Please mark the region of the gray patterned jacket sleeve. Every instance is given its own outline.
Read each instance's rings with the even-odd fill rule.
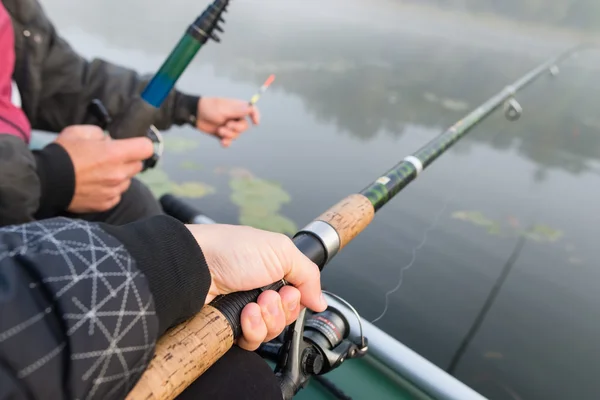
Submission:
[[[0,228],[0,399],[112,399],[123,398],[133,386],[150,360],[159,331],[159,323],[148,281],[131,254],[121,242],[97,225],[77,220],[58,218],[49,220]]]

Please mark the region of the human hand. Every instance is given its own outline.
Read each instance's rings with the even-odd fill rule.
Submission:
[[[237,344],[244,349],[254,351],[263,342],[271,340],[280,334],[285,327],[297,319],[302,306],[317,312],[325,311],[327,305],[321,291],[320,272],[317,266],[299,251],[290,239],[285,235],[243,226],[215,224],[217,225],[186,225],[201,247],[210,271],[212,280],[208,295],[205,301],[206,305],[217,296],[259,288],[284,279],[291,284],[282,288],[279,292],[265,290],[258,298],[257,302],[246,305],[241,314],[241,322],[243,337],[238,340]]]
[[[152,156],[154,149],[151,141],[144,137],[114,140],[105,135],[99,127],[92,125],[74,125],[66,128],[59,134],[55,142],[63,147],[70,156],[75,172],[75,191],[71,202],[67,210],[74,213],[100,212],[108,210],[117,205],[120,201],[122,193],[127,190],[131,182],[131,178],[141,171],[143,167],[142,161]]]
[[[259,124],[260,118],[259,110],[254,106],[250,106],[247,101],[226,98],[206,97],[202,97],[198,103],[196,126],[199,130],[219,138],[223,147],[229,147],[233,141],[242,133],[250,127],[246,117],[250,117],[254,125]]]

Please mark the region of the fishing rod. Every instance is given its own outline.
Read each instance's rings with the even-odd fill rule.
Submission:
[[[144,170],[155,167],[162,154],[163,148],[162,136],[153,123],[162,104],[197,53],[210,39],[218,43],[220,39],[214,31],[224,32],[219,23],[225,22],[221,15],[226,12],[229,0],[214,0],[205,10],[188,28],[155,74],[146,86],[141,94],[132,97],[119,115],[113,118],[99,99],[93,99],[88,108],[88,112],[94,116],[98,125],[114,138],[148,137],[154,144],[154,155],[144,161]]]
[[[376,212],[412,181],[436,159],[450,148],[480,122],[503,104],[506,118],[511,121],[517,120],[522,112],[522,108],[515,98],[515,94],[547,72],[554,76],[558,73],[558,64],[580,50],[582,46],[578,46],[550,59],[534,69],[492,97],[413,154],[408,156],[358,193],[350,195],[337,203],[303,228],[294,236],[293,241],[299,250],[322,269],[346,246],[371,223]],[[155,356],[149,366],[127,398],[172,400],[227,352],[242,332],[240,320],[241,311],[248,304],[255,301],[264,290],[278,290],[288,283],[283,280],[262,288],[221,296],[202,308],[198,314],[169,331],[157,342]],[[304,314],[288,328],[283,349],[293,350],[293,356],[288,355],[278,366],[276,373],[285,399],[290,399],[305,385],[311,374],[319,375],[325,372],[322,367],[317,373],[310,368],[302,370],[303,350],[318,339],[303,337]],[[359,356],[367,351],[367,344],[364,340],[354,346],[349,345],[347,354],[337,354],[337,359],[330,353],[320,354],[323,363],[330,361],[329,367],[336,367],[348,358]],[[340,333],[335,329],[340,325],[327,323],[325,317],[310,325],[325,327],[321,334],[330,342],[324,344],[328,351],[339,343]]]
[[[158,199],[164,212],[169,215],[186,224],[217,224],[214,220],[198,210],[192,207],[173,195],[169,194],[165,194]]]

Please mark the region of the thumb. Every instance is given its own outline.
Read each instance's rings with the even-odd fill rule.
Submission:
[[[154,151],[154,147],[152,141],[146,137],[133,137],[135,138],[130,138],[114,140],[110,143],[113,147],[114,155],[116,158],[124,162],[128,162],[145,160],[153,155]]]
[[[284,277],[284,279],[298,289],[301,295],[301,304],[310,309],[316,312],[322,312],[328,307],[322,293],[320,277],[320,272],[318,266],[309,259],[294,246],[292,245],[295,251],[291,263],[288,264],[290,267]]]

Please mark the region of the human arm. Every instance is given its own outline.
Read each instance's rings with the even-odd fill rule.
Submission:
[[[60,37],[52,26],[52,37],[57,37],[49,51],[49,56],[44,59],[44,71],[45,81],[43,99],[31,125],[36,129],[59,131],[69,125],[94,123],[94,118],[88,113],[87,108],[91,100],[99,98],[111,116],[118,116],[126,107],[128,100],[141,93],[151,77],[150,75],[139,75],[136,71],[99,59],[88,61],[77,54],[64,39]],[[153,124],[160,130],[165,130],[174,125],[189,124],[199,130],[218,138],[224,147],[229,147],[233,141],[249,128],[248,117],[254,125],[258,125],[260,118],[258,108],[238,99],[213,97],[200,98],[174,89],[165,99],[158,112]]]
[[[60,145],[51,144],[40,150],[31,151],[25,142],[15,136],[0,133],[0,226],[30,222],[36,219],[50,217],[67,208],[73,195],[75,178],[72,164],[68,155]]]
[[[37,96],[40,100],[34,112],[30,113],[31,125],[35,129],[58,132],[70,125],[84,124],[94,122],[86,110],[92,99],[100,99],[111,115],[116,116],[123,110],[126,103],[131,97],[141,92],[150,79],[150,75],[142,75],[132,69],[98,58],[88,60],[78,54],[58,32],[46,14],[40,9],[37,22],[38,29],[44,33],[43,49],[39,50],[41,63],[41,93]],[[158,129],[165,130],[174,125],[181,125],[190,122],[197,109],[199,97],[176,90],[172,90],[163,103],[154,122]]]
[[[96,123],[95,118],[88,111],[88,106],[93,99],[100,99],[113,119],[119,117],[132,96],[140,94],[152,75],[142,75],[132,69],[98,58],[88,60],[78,54],[58,32],[43,10],[40,4],[36,2],[36,15],[35,30],[41,34],[35,36],[40,39],[28,45],[33,46],[31,56],[18,58],[17,70],[22,71],[33,70],[28,74],[16,74],[17,84],[30,89],[24,92],[23,102],[33,129],[58,132],[71,125]],[[202,131],[220,138],[225,148],[250,126],[243,118],[249,117],[254,124],[258,124],[258,110],[254,107],[248,107],[247,102],[242,100],[210,97],[202,98],[173,89],[164,101],[157,114],[154,124],[159,130],[165,130],[174,125],[182,125],[188,123]],[[41,62],[33,66],[27,64],[32,57]],[[36,81],[35,85],[28,83],[27,78]]]
[[[152,155],[153,147],[147,138],[135,138],[116,141],[106,141],[100,128],[93,126],[72,126],[62,131],[56,140],[42,149],[31,151],[25,142],[16,136],[0,134],[0,226],[29,222],[34,220],[55,217],[67,211],[78,213],[104,211],[110,209],[120,201],[120,196],[129,186],[131,177],[142,170],[142,160]]]
[[[65,399],[70,398],[124,398],[149,363],[157,338],[169,328],[193,315],[215,296],[258,287],[283,279],[295,286],[279,292],[266,291],[242,311],[241,321],[244,337],[237,342],[240,347],[252,350],[261,342],[274,337],[298,316],[300,304],[321,312],[327,307],[321,296],[318,268],[299,252],[286,236],[251,228],[222,225],[186,226],[170,217],[162,215],[121,226],[112,226],[62,218],[0,228],[0,389],[0,398],[21,399],[27,393],[35,398]],[[253,323],[252,315],[258,315],[258,324]],[[273,306],[280,309],[273,315]]]
[[[94,123],[94,118],[88,112],[87,108],[92,99],[99,99],[112,117],[118,116],[126,107],[127,102],[134,96],[140,94],[151,78],[151,75],[140,75],[134,70],[99,59],[88,61],[75,52],[71,47],[56,31],[50,22],[46,20],[51,37],[43,62],[42,79],[44,81],[42,98],[31,122],[33,128],[57,132],[71,125]],[[260,116],[257,107],[248,105],[246,101],[230,98],[208,97],[202,98],[173,89],[165,99],[158,112],[154,124],[159,130],[165,130],[174,125],[190,124],[199,130],[219,138],[223,146],[227,147],[245,131],[249,128],[248,117],[254,125],[259,124]]]
[[[124,398],[146,367],[152,355],[156,339],[169,327],[197,312],[202,306],[211,281],[202,253],[193,237],[183,225],[166,215],[122,226],[107,226],[60,218],[0,228],[0,350],[0,399],[49,398],[60,400],[74,398],[115,399]],[[130,238],[125,245],[118,236]],[[27,392],[28,397],[17,396]]]

